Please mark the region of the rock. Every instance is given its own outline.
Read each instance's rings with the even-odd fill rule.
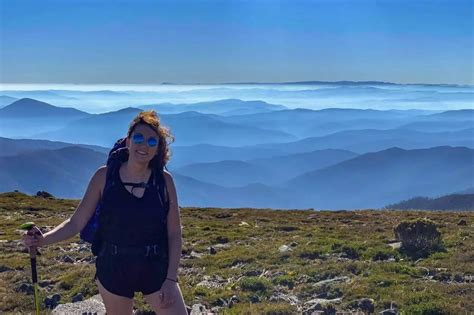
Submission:
[[[250,270],[245,272],[244,271],[244,276],[252,277],[255,276],[259,276],[262,272],[263,271],[255,270]]]
[[[213,255],[217,254],[217,250],[213,247],[211,247],[213,246],[209,247],[209,252],[212,256]]]
[[[72,296],[72,303],[74,303],[78,302],[83,301],[83,297],[82,293],[80,293],[76,294],[73,298]]]
[[[58,305],[60,300],[61,300],[61,296],[58,294],[54,294],[54,295],[50,297],[46,297],[44,300],[44,305],[45,303],[46,308],[53,309]]]
[[[203,254],[195,252],[196,251],[191,251],[190,256],[190,258],[202,258]]]
[[[315,286],[326,285],[333,282],[347,282],[351,279],[349,277],[345,276],[340,276],[342,277],[337,277],[330,279],[323,280],[315,283],[313,285]]]
[[[261,302],[261,298],[257,295],[251,295],[250,294],[249,299],[252,303],[257,303]]]
[[[28,294],[26,295],[30,295],[34,294],[34,288],[32,284],[26,283],[22,283],[21,285],[16,288],[17,293],[18,292],[22,292]]]
[[[223,298],[219,298],[212,304],[215,306],[226,307],[228,306],[228,302],[224,299]]]
[[[294,243],[293,241],[290,245],[291,247],[295,247],[299,244],[298,243],[294,241]]]
[[[62,262],[67,263],[74,263],[75,261],[74,259],[67,255],[66,255],[60,258],[61,263]]]
[[[4,265],[0,265],[0,273],[7,272],[5,271],[10,271],[15,270],[9,267]]]
[[[282,302],[280,301],[287,303],[291,305],[295,305],[299,304],[299,301],[297,296],[296,295],[281,293],[283,292],[275,292],[269,299],[269,301],[274,302]]]
[[[217,275],[210,276],[206,275],[202,278],[204,279],[195,286],[202,286],[213,289],[217,289],[222,287],[229,282],[226,281],[228,280],[225,280],[221,277]]]
[[[82,301],[74,303],[59,304],[52,312],[51,314],[57,315],[68,314],[79,314],[104,315],[106,314],[106,310],[101,297],[99,294],[97,294],[89,299]]]
[[[336,309],[335,305],[341,304],[342,298],[332,299],[331,300],[327,299],[316,298],[308,301],[304,303],[303,309],[303,313],[306,314],[326,314],[335,315],[337,310]]]
[[[439,281],[446,282],[450,281],[452,276],[451,273],[447,272],[442,272],[433,276],[433,279]]]
[[[190,314],[191,315],[198,315],[207,314],[208,312],[208,311],[205,306],[206,305],[200,304],[194,304],[192,307]]]
[[[349,307],[353,309],[360,310],[365,313],[373,313],[375,308],[375,302],[373,299],[369,298],[363,298],[351,302],[349,305]]]
[[[241,301],[239,299],[238,296],[234,295],[233,295],[228,301],[228,307],[230,308],[237,303]]]
[[[38,284],[39,286],[43,288],[44,287],[46,287],[52,284],[54,282],[50,280],[41,280],[43,281],[39,281]]]
[[[285,245],[281,245],[279,248],[279,252],[282,253],[284,253],[292,250],[289,246]]]
[[[226,237],[222,236],[218,236],[215,240],[216,242],[221,244],[225,244],[229,242],[229,239]]]
[[[467,224],[466,220],[462,219],[456,224],[462,226],[466,226]]]
[[[215,306],[210,309],[212,310],[210,310],[212,314],[221,314],[222,312],[221,310],[224,308],[217,306]]]

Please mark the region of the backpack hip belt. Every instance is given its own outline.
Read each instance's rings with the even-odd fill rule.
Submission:
[[[99,256],[105,256],[109,255],[114,256],[120,255],[121,256],[125,255],[126,256],[145,256],[143,257],[158,256],[166,257],[168,256],[164,249],[161,245],[157,244],[147,245],[146,246],[128,247],[118,246],[114,244],[107,242],[103,241],[101,247],[100,251]]]

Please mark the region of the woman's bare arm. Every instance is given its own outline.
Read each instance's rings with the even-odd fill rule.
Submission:
[[[177,279],[177,270],[179,266],[179,261],[181,256],[182,246],[182,235],[181,226],[180,213],[178,205],[177,195],[175,185],[172,177],[169,172],[165,171],[165,179],[170,203],[170,207],[167,219],[168,236],[169,252],[169,263],[167,277],[173,279]]]
[[[80,202],[74,214],[69,218],[49,232],[45,233],[43,239],[41,239],[38,245],[43,246],[62,241],[71,238],[81,231],[95,211],[96,206],[101,197],[101,191],[105,183],[106,167],[104,166],[97,170],[95,174],[91,178],[84,196]]]

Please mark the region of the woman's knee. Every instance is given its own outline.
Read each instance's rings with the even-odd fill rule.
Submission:
[[[147,303],[152,307],[153,311],[160,315],[186,315],[188,314],[184,300],[182,294],[180,290],[178,290],[179,294],[177,294],[175,298],[173,303],[166,306],[161,305],[160,301],[160,297],[157,292],[152,294],[146,295],[144,297]]]

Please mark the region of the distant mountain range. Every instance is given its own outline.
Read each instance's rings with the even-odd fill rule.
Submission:
[[[190,145],[200,143],[209,143],[217,145],[225,145],[238,146],[251,144],[255,144],[261,142],[281,142],[295,140],[295,136],[280,131],[268,130],[257,127],[248,127],[230,123],[226,123],[214,118],[213,115],[209,115],[196,112],[185,112],[177,114],[164,114],[160,116],[162,123],[170,128],[173,134],[176,138],[176,142],[182,145]],[[95,115],[72,122],[59,130],[35,135],[36,138],[50,139],[75,143],[83,143],[100,145],[105,146],[111,146],[117,138],[125,136],[129,122],[142,110],[133,108],[127,108],[116,112]],[[232,142],[228,141],[232,138]]]
[[[23,119],[28,119],[42,117],[59,117],[62,119],[79,119],[88,116],[89,114],[85,112],[78,110],[74,108],[64,108],[51,105],[47,103],[28,98],[23,98],[16,101],[5,107],[0,109],[0,118]]]
[[[24,98],[13,102],[13,103],[0,109],[0,136],[7,137],[33,137],[36,133],[55,130],[59,129],[74,121],[81,119],[91,114],[72,108],[64,108],[51,105],[47,103],[28,98]]]
[[[207,165],[197,164],[185,166],[178,169],[171,168],[178,190],[181,205],[191,206],[248,207],[267,207],[287,209],[341,209],[378,208],[390,203],[422,195],[430,197],[463,190],[473,187],[474,170],[472,166],[474,161],[474,150],[463,147],[445,147],[425,149],[406,150],[395,148],[355,156],[352,152],[332,150],[318,151],[301,155],[294,155],[247,161],[223,161]],[[65,147],[60,149],[46,150],[38,150],[20,153],[14,156],[0,157],[0,191],[20,190],[29,193],[35,193],[39,190],[46,190],[57,196],[72,198],[80,198],[93,172],[100,166],[105,164],[107,155],[91,149],[78,147]],[[286,177],[286,181],[276,183]],[[291,177],[292,170],[295,176]]]
[[[100,153],[89,149],[77,147],[64,147],[64,148],[53,150],[39,150],[18,154],[14,156],[0,157],[0,191],[7,191],[18,190],[30,193],[35,193],[40,190],[50,191],[53,195],[68,198],[81,198],[86,188],[90,178],[98,167],[104,164],[106,160],[106,154]]]
[[[153,109],[162,114],[166,114],[181,113],[187,111],[195,111],[207,114],[217,114],[225,116],[253,114],[265,112],[271,112],[273,111],[287,109],[287,107],[280,105],[274,105],[261,101],[244,101],[237,99],[224,99],[222,100],[207,102],[202,102],[191,104],[167,104],[147,105],[139,106],[140,109],[147,110]]]
[[[67,147],[76,146],[86,148],[102,153],[108,153],[110,149],[98,146],[88,145],[80,145],[82,144],[73,145],[69,143],[61,142],[57,142],[46,140],[17,139],[12,139],[0,137],[0,146],[2,149],[0,152],[0,157],[7,156],[14,156],[20,154],[28,153],[40,150],[52,150],[59,149]]]
[[[190,164],[174,170],[175,171],[205,182],[214,183],[221,186],[228,187],[237,187],[255,183],[259,183],[267,185],[273,185],[287,180],[303,173],[329,166],[354,157],[358,155],[349,151],[328,149],[304,153],[248,160],[247,161],[233,160],[226,160],[215,162]]]
[[[385,208],[390,209],[417,210],[421,209],[428,210],[469,210],[474,211],[474,194],[452,194],[437,198],[417,197],[397,203],[386,206]]]
[[[175,145],[184,146],[200,144],[206,144],[235,147],[239,146],[300,141],[308,141],[311,137],[328,137],[329,145],[325,144],[326,140],[321,138],[317,146],[302,151],[282,152],[288,154],[328,148],[352,150],[359,153],[383,149],[393,146],[408,148],[415,148],[421,142],[427,147],[440,145],[471,146],[471,142],[464,137],[471,137],[472,133],[460,132],[474,127],[473,111],[465,110],[435,114],[422,114],[417,110],[386,110],[388,111],[332,108],[323,110],[295,109],[283,109],[279,106],[255,101],[223,100],[216,102],[207,102],[190,105],[172,105],[201,110],[205,112],[189,111],[172,114],[160,114],[163,124],[169,126],[176,137]],[[59,107],[29,99],[20,99],[0,110],[0,121],[2,125],[0,136],[12,138],[22,137],[108,146],[125,133],[127,124],[141,109],[130,107],[102,114],[91,114],[73,109]],[[335,137],[347,137],[355,144],[349,147],[339,144],[332,146]],[[448,134],[416,134],[416,131],[430,132],[450,131],[460,131],[459,140]],[[352,141],[353,137],[364,138],[368,133],[373,133],[361,149],[356,147],[360,140]],[[239,112],[238,115],[221,116],[212,111],[222,113]],[[254,107],[259,113],[241,114]],[[392,139],[390,143],[382,143],[388,136]],[[162,105],[172,109],[171,105]]]
[[[306,206],[317,205],[322,208],[342,209],[347,208],[360,208],[373,207],[378,208],[390,203],[421,195],[430,197],[453,192],[473,186],[474,172],[474,150],[463,147],[452,147],[444,146],[427,149],[406,150],[398,148],[391,148],[377,152],[364,154],[329,167],[318,170],[301,175],[284,183],[281,187],[289,189],[297,200],[298,206]]]
[[[221,101],[203,102],[192,104],[157,104],[161,122],[170,129],[176,140],[171,146],[172,157],[168,166],[175,178],[181,204],[189,206],[256,207],[290,209],[343,209],[376,208],[418,196],[434,197],[468,190],[474,188],[474,125],[473,110],[440,111],[412,110],[384,110],[329,108],[321,110],[291,109],[265,102],[227,99]],[[92,114],[72,108],[60,107],[24,97],[0,109],[0,191],[21,190],[31,194],[43,189],[59,197],[81,198],[92,173],[105,163],[109,149],[117,139],[126,135],[129,122],[143,109],[131,107],[99,114]],[[133,92],[98,91],[87,92],[54,90],[50,96],[59,95],[70,101],[79,99],[86,95],[91,98],[103,98],[112,101],[117,97],[132,97]],[[354,95],[375,87],[365,86],[349,87]],[[317,91],[306,91],[323,95],[331,92],[324,87]],[[3,95],[15,99],[19,94]],[[198,90],[197,94],[210,91]],[[156,92],[142,92],[151,95]]]
[[[2,108],[8,105],[9,105],[17,100],[17,98],[12,97],[4,95],[0,95],[0,108]]]

